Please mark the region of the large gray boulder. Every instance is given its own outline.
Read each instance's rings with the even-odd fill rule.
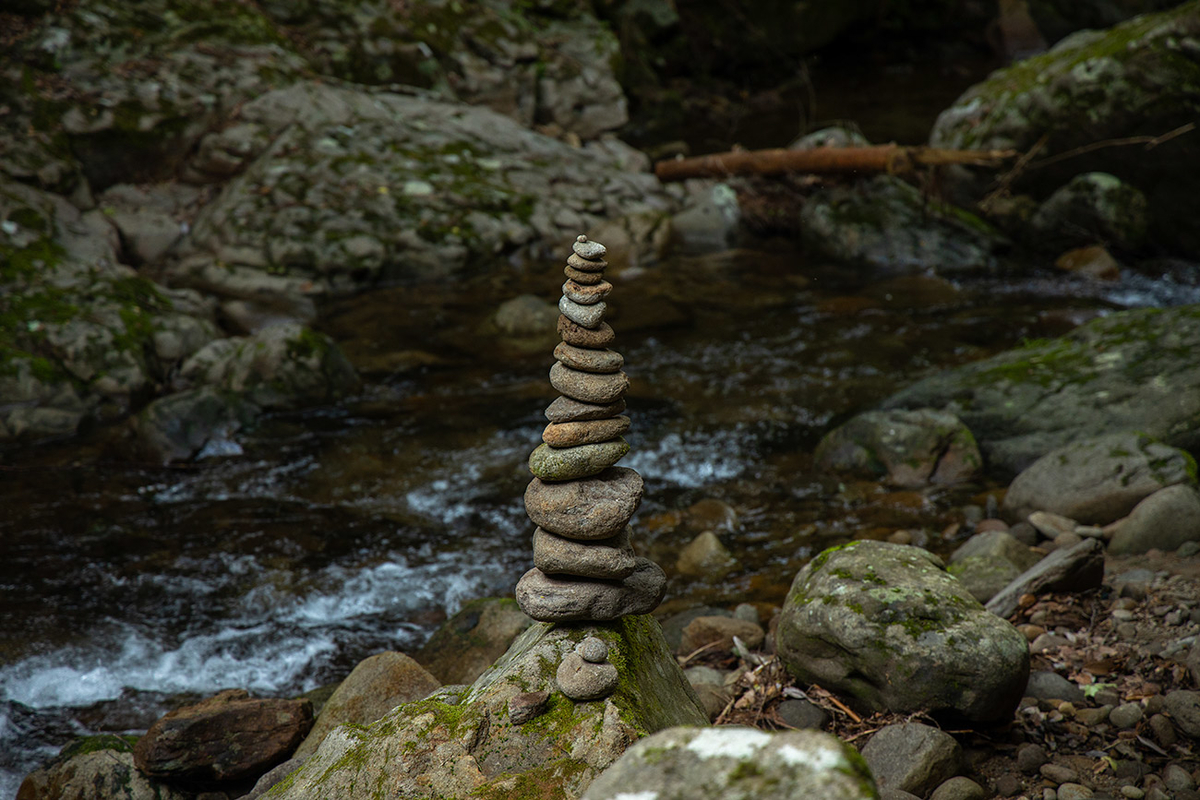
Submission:
[[[333,86],[312,81],[269,93],[242,107],[241,118],[268,131],[273,145],[201,212],[189,240],[181,245],[182,259],[167,272],[177,281],[238,298],[285,297],[299,305],[313,293],[366,285],[382,279],[442,279],[485,268],[500,254],[551,255],[540,250],[546,243],[567,241],[604,219],[672,204],[640,159],[630,159],[630,148],[611,138],[578,148],[527,129],[490,109],[440,101],[425,96]]]
[[[1008,240],[990,225],[964,209],[923,197],[918,189],[893,176],[878,176],[860,183],[819,190],[807,198],[800,214],[802,240],[807,248],[819,255],[834,261],[864,267],[879,275],[923,274],[929,271],[947,275],[986,274],[998,267],[1000,253],[1009,247]]]
[[[1023,522],[1034,511],[1046,511],[1062,515],[1085,524],[1105,525],[1127,515],[1134,506],[1151,494],[1168,486],[1181,483],[1196,484],[1196,462],[1187,452],[1161,443],[1144,434],[1127,431],[1075,441],[1048,453],[1020,473],[1011,483],[1003,503],[1004,514]]]
[[[575,798],[637,738],[670,726],[706,724],[707,719],[685,677],[667,649],[659,625],[649,616],[635,616],[604,624],[567,626],[535,625],[518,638],[503,658],[460,695],[447,689],[419,702],[403,704],[369,727],[344,726],[333,731],[300,769],[283,779],[272,795],[282,800],[352,797],[365,786],[393,798],[508,796],[534,790],[541,796]],[[600,701],[574,703],[557,690],[556,673],[559,662],[589,635],[599,636],[609,646],[609,661],[619,669],[620,681],[615,693]]]
[[[866,540],[827,549],[799,571],[785,600],[776,635],[778,653],[790,672],[802,681],[849,694],[865,707],[904,713],[919,710],[946,711],[975,722],[993,722],[1009,718],[1028,679],[1029,655],[1026,640],[1010,623],[986,611],[968,590],[946,572],[939,557],[919,548]]]
[[[979,602],[986,603],[1015,579],[1038,562],[1041,557],[1030,548],[1005,531],[991,530],[975,534],[953,552],[946,570],[958,579]]]
[[[133,744],[122,737],[106,734],[79,739],[64,747],[59,755],[25,777],[17,791],[16,800],[76,800],[80,798],[123,798],[127,800],[187,800],[194,797],[194,793],[173,788],[170,784],[148,777],[134,766]]]
[[[831,735],[815,731],[792,731],[771,733],[752,728],[727,726],[712,728],[668,728],[638,742],[589,786],[583,800],[629,800],[636,798],[663,800],[690,800],[694,798],[719,797],[725,800],[812,800],[876,800],[879,796],[870,772],[854,748]]]
[[[1200,346],[1200,305],[1163,309],[1143,309],[1121,312],[1098,318],[1057,339],[1036,341],[983,360],[930,376],[888,398],[883,408],[940,408],[955,414],[970,428],[982,450],[989,474],[1009,479],[1052,450],[1074,441],[1115,432],[1138,431],[1176,447],[1191,451],[1200,446],[1200,367],[1193,355]]]
[[[970,89],[938,117],[929,138],[932,146],[973,149],[1014,149],[1028,151],[1045,136],[1037,157],[1052,157],[1101,141],[1136,136],[1158,137],[1200,117],[1200,96],[1193,89],[1200,77],[1200,61],[1189,44],[1200,34],[1200,0],[1193,0],[1166,11],[1134,18],[1105,31],[1080,31],[1059,42],[1052,50],[1001,69]],[[1192,201],[1200,187],[1200,140],[1192,134],[1171,139],[1154,148],[1122,147],[1095,148],[1041,169],[1028,171],[1015,186],[1043,198],[1081,173],[1101,171],[1115,175],[1146,195],[1151,215],[1150,236],[1160,244],[1191,253],[1200,252],[1200,236],[1192,219]],[[960,186],[961,193],[979,197],[994,176],[990,172],[973,177]]]

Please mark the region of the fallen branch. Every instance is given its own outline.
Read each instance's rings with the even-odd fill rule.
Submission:
[[[826,147],[807,150],[775,149],[749,151],[739,150],[691,158],[659,161],[655,166],[655,175],[664,182],[696,178],[724,177],[735,175],[774,175],[792,172],[816,174],[863,173],[904,174],[920,168],[953,164],[994,167],[1019,154],[1012,150],[955,150],[929,147],[889,144],[863,147]]]

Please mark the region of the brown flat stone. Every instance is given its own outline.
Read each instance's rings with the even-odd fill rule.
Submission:
[[[583,305],[590,305],[601,301],[611,293],[613,286],[609,281],[603,281],[590,285],[580,283],[570,279],[565,281],[562,287],[562,293],[575,303]]]
[[[596,272],[604,270],[607,266],[607,262],[601,259],[597,260],[590,259],[586,259],[577,254],[573,253],[567,260],[567,265],[579,271],[592,272]]]
[[[615,338],[615,333],[610,325],[604,321],[595,329],[590,329],[575,323],[561,313],[557,325],[557,329],[563,341],[574,346],[596,348],[602,348],[612,343]]]
[[[624,435],[629,429],[632,421],[626,415],[611,418],[591,421],[582,421],[562,423],[551,423],[543,430],[542,441],[554,447],[569,447],[606,441]]]
[[[629,378],[622,372],[606,374],[586,372],[569,368],[557,362],[550,368],[549,377],[552,387],[564,395],[583,402],[599,404],[611,403],[622,397],[629,385]]]
[[[553,354],[558,361],[568,367],[586,372],[601,373],[612,373],[620,371],[624,361],[623,356],[615,351],[609,349],[579,348],[564,342],[556,347]]]
[[[536,478],[531,481],[524,494],[525,508],[531,520],[540,527],[557,535],[580,540],[606,539],[618,534],[628,523],[640,505],[643,494],[643,480],[635,470],[622,467],[611,467],[592,477],[564,482],[549,482]]]
[[[624,616],[650,613],[660,602],[665,591],[665,574],[655,563],[643,557],[637,557],[635,571],[620,582],[575,577],[560,579],[547,575],[535,567],[523,575],[516,587],[516,599],[523,611],[535,620],[549,622],[586,621],[610,621]]]
[[[597,285],[604,282],[603,272],[588,272],[576,269],[570,266],[564,267],[564,274],[570,279],[578,283],[586,285]]]
[[[535,566],[548,575],[566,575],[602,579],[621,580],[631,574],[636,566],[635,555],[630,541],[631,531],[627,525],[619,535],[610,538],[583,542],[553,534],[538,527],[533,536],[533,557]]]
[[[598,404],[584,403],[565,396],[558,398],[548,406],[544,413],[547,419],[554,423],[564,423],[580,421],[605,419],[617,416],[626,409],[626,404],[623,398],[608,404]]]

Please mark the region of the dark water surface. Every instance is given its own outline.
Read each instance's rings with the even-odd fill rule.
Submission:
[[[170,469],[122,460],[114,429],[64,444],[0,450],[0,798],[13,795],[21,776],[78,732],[141,730],[179,698],[239,686],[264,695],[292,695],[338,679],[359,660],[382,649],[412,650],[467,598],[507,593],[530,562],[530,526],[520,499],[529,477],[524,461],[539,439],[543,409],[555,396],[546,379],[556,335],[524,340],[498,338],[487,323],[496,304],[526,291],[556,301],[561,264],[500,271],[449,289],[384,288],[328,304],[317,326],[336,337],[366,378],[363,393],[332,408],[270,417],[220,455]],[[806,263],[793,253],[740,251],[703,259],[684,259],[615,275],[610,318],[630,376],[631,454],[624,462],[646,478],[647,497],[635,521],[636,545],[671,574],[666,610],[697,603],[780,602],[796,569],[816,550],[856,535],[884,536],[901,527],[945,550],[941,532],[985,485],[917,493],[847,482],[813,471],[811,452],[823,431],[931,371],[984,356],[1025,339],[1060,334],[1089,315],[1131,305],[1194,302],[1193,293],[1136,277],[1104,285],[1057,277],[1003,277],[954,284],[931,277],[868,281],[850,271]],[[737,511],[739,524],[721,535],[741,566],[718,583],[674,575],[675,555],[700,529],[681,512],[704,498],[720,499]]]

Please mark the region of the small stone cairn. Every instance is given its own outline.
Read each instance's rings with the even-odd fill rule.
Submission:
[[[615,339],[612,327],[605,322],[606,298],[614,287],[603,278],[605,247],[580,235],[567,262],[557,330],[563,340],[554,351],[556,362],[550,370],[550,384],[562,395],[547,408],[543,442],[530,456],[529,467],[534,476],[524,495],[527,514],[537,526],[533,536],[534,568],[523,575],[516,587],[516,599],[526,615],[543,622],[609,621],[628,615],[649,613],[662,601],[666,576],[655,563],[634,553],[629,522],[641,501],[644,482],[635,470],[614,466],[630,449],[622,435],[630,429],[623,396],[629,385],[620,354],[606,347]],[[600,649],[591,644],[567,669],[571,671],[596,663]]]

